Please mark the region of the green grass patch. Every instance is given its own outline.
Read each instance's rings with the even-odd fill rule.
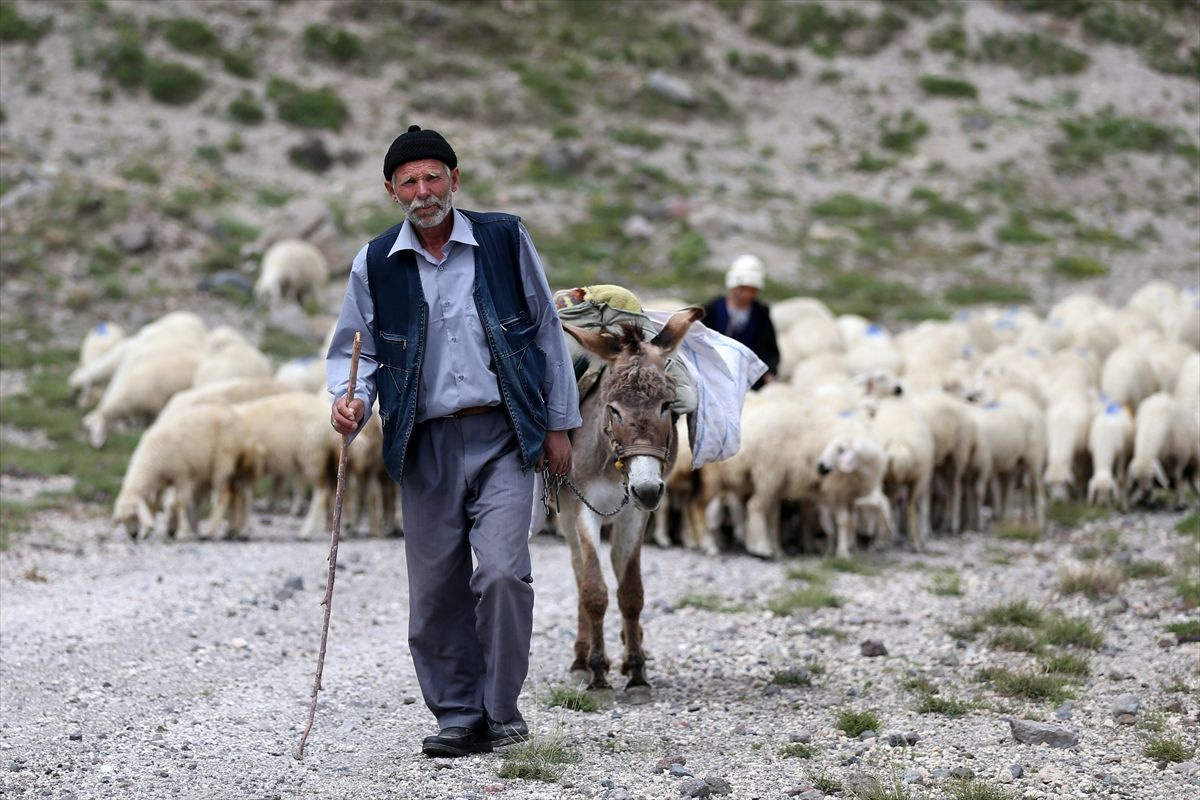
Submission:
[[[561,116],[573,116],[579,111],[575,100],[576,94],[570,85],[561,79],[561,72],[548,70],[529,63],[518,63],[514,68],[523,87],[533,96],[539,100],[554,113]]]
[[[943,297],[946,302],[956,306],[987,304],[1007,305],[1029,303],[1032,297],[1029,288],[1015,283],[1002,283],[980,280],[971,283],[954,285],[944,290]]]
[[[963,717],[977,706],[973,703],[955,698],[926,693],[921,695],[918,701],[914,707],[914,711],[919,714],[936,714],[949,717]]]
[[[785,81],[799,74],[799,68],[794,60],[790,58],[776,59],[766,52],[752,52],[744,54],[736,50],[729,50],[726,54],[726,64],[732,70],[747,77],[778,81]]]
[[[1089,65],[1089,59],[1087,55],[1052,38],[1038,33],[1013,33],[995,32],[984,35],[980,40],[978,55],[982,60],[1011,66],[1030,76],[1071,75],[1081,72]]]
[[[887,8],[874,17],[869,17],[854,7],[838,3],[806,3],[802,4],[762,3],[755,6],[756,14],[749,27],[750,34],[782,47],[806,47],[822,57],[831,57],[840,51],[849,49],[858,54],[866,54],[876,52],[886,46],[907,24],[904,18]]]
[[[956,22],[937,29],[930,32],[926,39],[926,46],[931,50],[950,54],[959,58],[965,58],[968,53],[968,41],[965,29],[961,24]]]
[[[1200,605],[1200,579],[1190,578],[1182,576],[1177,580],[1175,588],[1176,594],[1186,608],[1194,608]]]
[[[923,203],[925,207],[923,212],[925,217],[947,221],[960,230],[974,230],[978,224],[978,217],[962,204],[955,201],[945,200],[938,193],[927,187],[917,187],[910,193],[910,199]]]
[[[1195,752],[1195,748],[1186,745],[1175,737],[1157,737],[1148,741],[1142,752],[1144,756],[1153,760],[1177,763],[1189,760]]]
[[[1059,588],[1065,594],[1082,594],[1094,601],[1113,596],[1118,592],[1124,577],[1120,571],[1106,564],[1089,564],[1079,567],[1064,567],[1059,570]]]
[[[1051,265],[1051,269],[1056,273],[1071,280],[1082,280],[1097,277],[1101,277],[1110,274],[1110,268],[1105,264],[1095,259],[1086,256],[1076,255],[1066,255],[1055,258]]]
[[[220,40],[215,32],[201,20],[188,17],[178,17],[166,20],[162,29],[163,38],[177,50],[193,54],[211,56],[220,54]]]
[[[716,593],[694,592],[683,595],[675,604],[676,609],[693,608],[718,613],[733,613],[745,609],[741,604],[733,603]]]
[[[273,77],[268,83],[267,96],[275,105],[279,119],[289,124],[302,128],[340,130],[350,119],[350,112],[338,94],[331,88],[308,89],[290,81]]]
[[[911,153],[915,152],[917,142],[929,134],[929,125],[909,109],[905,109],[896,120],[888,118],[881,122],[880,145],[886,149],[901,153]]]
[[[1010,626],[1034,628],[1040,627],[1046,618],[1042,609],[1024,599],[994,606],[986,609],[977,616],[977,623],[985,627],[1002,626]]]
[[[566,747],[559,738],[543,741],[533,740],[505,748],[498,776],[504,779],[518,779],[542,781],[551,783],[556,782],[563,776],[563,766],[579,762],[580,757]]]
[[[1026,628],[1016,627],[1004,627],[992,632],[988,642],[989,646],[995,649],[1017,652],[1036,653],[1040,651],[1041,645],[1034,633]]]
[[[1120,564],[1120,570],[1126,578],[1137,580],[1167,577],[1171,573],[1168,566],[1162,562],[1152,560],[1134,559],[1128,562]]]
[[[32,530],[32,519],[36,511],[31,505],[21,502],[0,499],[0,551],[5,551],[21,536]]]
[[[976,677],[978,681],[991,683],[994,690],[1003,696],[1042,702],[1060,703],[1072,698],[1075,694],[1068,687],[1068,682],[1065,677],[1057,675],[1048,675],[1013,671],[999,667],[990,667],[979,670]]]
[[[243,89],[229,103],[227,109],[230,118],[239,124],[251,126],[260,124],[266,119],[266,113],[262,105],[253,93]]]
[[[1110,105],[1093,115],[1086,115],[1060,121],[1063,139],[1051,145],[1050,151],[1059,169],[1069,172],[1086,170],[1100,165],[1108,155],[1120,152],[1138,152],[1180,155],[1194,164],[1197,160],[1197,151],[1187,134],[1179,129],[1165,127],[1147,119],[1118,115]]]
[[[836,715],[835,726],[852,738],[857,738],[863,731],[872,730],[878,733],[882,731],[883,721],[873,711],[867,710],[841,709]]]
[[[1175,525],[1175,531],[1180,534],[1197,538],[1200,538],[1200,512],[1193,512]]]
[[[1041,539],[1041,531],[1034,525],[1010,522],[997,525],[995,531],[996,538],[1003,541],[1037,542]]]
[[[617,143],[640,148],[650,151],[659,150],[666,142],[668,138],[641,126],[633,125],[628,125],[612,129],[609,133],[610,138]]]
[[[302,35],[303,46],[305,54],[315,59],[341,65],[347,65],[362,59],[366,51],[361,39],[350,31],[332,26],[316,23],[306,25]]]
[[[97,48],[94,57],[102,75],[127,89],[134,89],[142,84],[144,72],[148,58],[137,37],[133,35],[123,34],[113,41]]]
[[[812,685],[812,671],[804,667],[799,668],[790,668],[779,670],[774,672],[769,682],[771,684],[789,687],[807,687]]]
[[[319,347],[319,343],[307,337],[297,335],[273,326],[268,326],[265,331],[259,349],[265,354],[284,361],[307,356],[312,356]]]
[[[1032,226],[1029,215],[1022,212],[1014,212],[1006,224],[997,229],[997,237],[1000,242],[1007,244],[1027,245],[1040,244],[1053,241],[1053,237],[1039,231]]]
[[[878,575],[880,570],[878,566],[867,562],[860,558],[832,557],[822,558],[821,567],[826,570],[861,575]]]
[[[1013,800],[1014,796],[1010,791],[974,778],[968,779],[956,779],[949,782],[946,787],[949,800]]]
[[[143,74],[143,81],[150,96],[159,102],[170,105],[186,105],[199,98],[207,88],[208,83],[203,74],[181,63],[150,60],[146,62]]]
[[[1064,647],[1081,648],[1095,650],[1103,646],[1104,638],[1103,634],[1091,626],[1087,620],[1079,617],[1055,616],[1047,620],[1039,632],[1039,639],[1043,644]]]
[[[1200,641],[1200,620],[1191,620],[1184,622],[1167,624],[1165,627],[1166,630],[1175,634],[1180,641]]]
[[[767,602],[767,608],[773,613],[780,616],[788,616],[801,609],[812,608],[836,608],[843,605],[844,600],[828,589],[826,585],[818,583],[813,585],[785,589],[779,592]]]
[[[547,702],[547,707],[561,707],[569,710],[590,713],[601,711],[601,705],[594,695],[585,690],[569,687],[554,687],[550,690]]]
[[[23,16],[17,10],[12,2],[0,3],[0,42],[22,42],[28,44],[35,44],[53,28],[53,18],[48,15],[36,18]]]
[[[1077,226],[1074,233],[1076,241],[1088,244],[1093,244],[1117,250],[1134,250],[1140,246],[1135,242],[1120,235],[1110,228],[1101,228],[1085,226]]]
[[[1086,655],[1074,653],[1054,653],[1045,656],[1038,661],[1043,673],[1069,676],[1075,678],[1089,677],[1092,671],[1090,661]]]
[[[1113,512],[1108,509],[1089,506],[1082,502],[1066,500],[1055,500],[1048,504],[1046,512],[1047,521],[1066,527],[1076,527],[1084,523],[1110,518]]]
[[[940,310],[920,291],[906,283],[883,279],[868,271],[855,271],[835,273],[825,285],[812,292],[813,296],[823,301],[837,314],[858,314],[869,319],[883,319],[910,318],[919,313],[926,316],[937,316]]]
[[[930,590],[933,594],[941,596],[961,596],[963,593],[961,585],[961,578],[959,574],[952,570],[948,570],[935,574],[932,578],[930,586]]]
[[[921,87],[928,95],[948,97],[959,99],[977,99],[978,91],[974,84],[964,80],[952,77],[933,75],[925,75],[920,77],[918,82]]]
[[[778,752],[781,758],[789,758],[810,759],[818,753],[818,749],[814,745],[807,743],[791,743],[781,748]]]

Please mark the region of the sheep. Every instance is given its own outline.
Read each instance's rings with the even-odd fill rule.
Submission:
[[[1159,390],[1158,378],[1142,345],[1135,343],[1128,343],[1120,346],[1111,353],[1105,361],[1101,372],[1100,387],[1102,393],[1113,402],[1135,410],[1143,400]]]
[[[1200,434],[1193,411],[1178,404],[1172,396],[1161,391],[1146,398],[1137,408],[1133,457],[1129,465],[1126,490],[1129,501],[1134,502],[1150,498],[1156,485],[1175,488],[1177,505],[1181,502],[1185,472],[1192,471],[1191,487],[1200,498],[1200,480],[1196,473],[1197,462],[1200,457]]]
[[[902,507],[906,525],[906,533],[910,546],[919,552],[924,550],[924,540],[930,529],[930,490],[933,466],[933,438],[928,426],[915,406],[901,396],[888,396],[879,399],[871,426],[871,433],[885,453],[886,463],[884,482],[884,492],[894,504],[903,501],[897,508],[897,513]]]
[[[207,526],[208,536],[213,534],[229,511],[228,535],[236,536],[245,524],[246,509],[238,503],[234,490],[237,483],[255,481],[261,469],[263,452],[249,440],[241,421],[220,407],[198,406],[181,412],[148,428],[133,452],[114,505],[113,523],[124,526],[133,539],[148,535],[154,528],[155,514],[167,488],[174,491],[167,517],[167,534],[173,537],[178,530],[189,536],[197,533],[194,517],[196,500],[202,490],[211,489],[215,500]]]
[[[347,529],[364,528],[373,536],[399,535],[400,527],[397,521],[397,486],[385,470],[382,454],[382,428],[378,414],[374,414],[366,423],[347,451],[346,479],[347,483],[346,498],[351,505],[342,518],[349,521]],[[340,437],[329,438],[326,433],[327,426],[322,419],[308,421],[303,435],[311,442],[319,442],[324,465],[310,464],[308,476],[313,485],[313,498],[299,534],[300,539],[309,539],[318,528],[329,522],[336,487],[337,469],[341,450]]]
[[[789,324],[782,325],[775,323],[780,354],[780,364],[779,377],[785,380],[789,378],[796,365],[808,357],[824,352],[842,352],[844,348],[841,333],[833,316],[822,304],[809,298],[793,298],[793,300],[773,305],[771,309],[773,323],[779,318]],[[781,305],[786,311],[777,312]],[[799,303],[810,299],[812,303]]]
[[[865,499],[882,519],[889,538],[892,532],[891,507],[881,489],[886,471],[886,455],[878,442],[871,438],[864,426],[858,426],[858,430],[851,428],[835,431],[819,455],[817,461],[817,472],[821,477],[819,493],[820,503],[832,514],[835,521],[836,538],[835,551],[839,558],[850,558],[850,545],[855,533],[854,519],[856,511],[863,507]]]
[[[814,319],[822,319],[836,324],[836,317],[822,301],[810,297],[793,297],[772,304],[769,309],[772,322],[778,334],[784,333],[796,324]]]
[[[198,362],[193,374],[192,386],[198,387],[232,379],[244,378],[261,379],[268,379],[273,371],[270,359],[256,348],[250,345],[239,343],[212,349]]]
[[[1193,349],[1200,349],[1200,294],[1194,290],[1190,290],[1182,295],[1177,309],[1166,328],[1167,334],[1172,338],[1183,343]]]
[[[796,387],[811,392],[826,384],[846,382],[852,374],[843,353],[826,352],[808,357],[797,364],[789,377],[789,382]]]
[[[1135,343],[1141,346],[1156,376],[1158,387],[1164,392],[1173,393],[1183,364],[1196,351],[1179,341],[1167,338],[1156,332],[1147,332],[1138,337]]]
[[[1110,321],[1100,317],[1094,317],[1080,322],[1072,328],[1073,336],[1072,342],[1075,347],[1083,348],[1095,354],[1102,364],[1109,356],[1122,343],[1115,328]]]
[[[269,246],[262,259],[260,275],[254,287],[255,295],[259,301],[273,307],[283,301],[291,299],[302,305],[307,298],[315,295],[328,279],[329,267],[324,254],[314,245],[301,239],[283,239]]]
[[[909,394],[909,398],[923,418],[930,430],[933,446],[933,482],[931,486],[931,507],[936,499],[943,510],[944,527],[956,535],[962,531],[962,504],[964,479],[970,466],[970,457],[976,438],[975,421],[969,406],[959,399],[939,390]]]
[[[82,419],[90,444],[97,449],[104,446],[110,427],[116,422],[141,418],[153,420],[174,394],[190,387],[195,369],[200,360],[200,355],[193,351],[156,350],[144,357],[131,358],[122,364],[105,390],[98,407]]]
[[[986,397],[996,397],[1005,391],[1011,389],[1019,390],[1037,402],[1039,406],[1044,407],[1047,399],[1037,379],[1045,369],[1045,353],[1028,348],[1001,347],[983,359],[976,371],[975,382],[967,399]]]
[[[1035,402],[1019,390],[1008,390],[996,399],[981,403],[977,408],[975,416],[983,449],[990,455],[990,494],[994,520],[1009,518],[1017,488],[1024,487],[1026,494],[1022,510],[1031,505],[1039,528],[1044,527],[1044,500],[1042,496],[1042,479],[1046,449],[1046,436],[1044,420]]]
[[[215,405],[226,406],[249,401],[272,395],[294,391],[294,387],[278,380],[266,378],[235,378],[206,384],[181,391],[170,398],[157,417],[163,419],[182,410],[199,405]]]
[[[1126,494],[1121,490],[1132,451],[1134,440],[1134,421],[1127,408],[1109,401],[1092,417],[1088,437],[1088,448],[1093,468],[1092,475],[1087,485],[1087,501],[1089,505],[1119,506],[1123,512],[1128,507]]]
[[[127,339],[125,331],[119,324],[111,322],[101,322],[89,329],[81,344],[78,371],[95,362]],[[96,403],[104,386],[97,381],[89,381],[78,387],[76,401],[82,408]]]
[[[1088,443],[1093,414],[1093,404],[1085,393],[1078,391],[1068,391],[1057,395],[1046,410],[1047,448],[1047,462],[1044,474],[1045,485],[1053,500],[1065,500],[1084,488],[1092,470]]]
[[[1173,286],[1165,281],[1158,279],[1154,279],[1146,282],[1131,295],[1126,303],[1126,308],[1135,309],[1153,317],[1158,317],[1164,312],[1178,304],[1181,293]]]
[[[680,514],[679,529],[683,545],[689,549],[702,550],[706,555],[715,556],[720,552],[717,543],[704,518],[703,504],[697,500],[700,489],[700,473],[692,469],[693,456],[689,443],[686,418],[681,417],[676,423],[678,453],[673,466],[666,479],[667,491],[666,503],[654,514],[654,540],[661,548],[671,546],[670,523],[671,512],[676,511]]]
[[[1200,414],[1200,353],[1192,353],[1181,366],[1174,385],[1174,396],[1177,403],[1182,407]]]
[[[905,363],[904,356],[892,343],[886,331],[877,325],[870,325],[864,332],[861,340],[854,346],[848,349],[845,359],[853,374],[879,369],[884,369],[899,373]]]
[[[68,384],[81,406],[91,402],[90,398],[102,391],[111,380],[119,368],[126,360],[143,358],[152,353],[166,350],[198,348],[208,330],[203,321],[193,313],[180,311],[170,313],[144,326],[134,335],[125,338],[97,357],[82,363],[69,375]]]
[[[327,382],[324,359],[316,356],[305,356],[284,362],[275,371],[274,380],[286,384],[295,390],[316,392],[324,388]]]

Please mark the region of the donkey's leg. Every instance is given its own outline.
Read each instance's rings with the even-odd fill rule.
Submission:
[[[610,545],[612,566],[617,579],[617,599],[622,618],[622,639],[625,651],[621,672],[629,678],[626,690],[640,686],[649,686],[644,674],[645,657],[642,647],[642,633],[640,617],[644,604],[644,590],[640,567],[640,555],[644,533],[648,524],[648,512],[627,509],[612,530]]]
[[[599,525],[590,512],[580,512],[575,502],[564,499],[559,519],[570,549],[572,566],[575,574],[578,593],[578,624],[574,658],[570,671],[586,671],[591,673],[588,689],[601,689],[609,687],[606,675],[610,665],[605,651],[603,629],[603,621],[608,602],[608,594],[601,567],[598,552],[600,538]]]

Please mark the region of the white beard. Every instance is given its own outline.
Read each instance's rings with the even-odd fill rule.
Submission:
[[[435,197],[421,205],[415,203],[408,205],[401,203],[401,207],[407,220],[415,227],[422,228],[434,228],[441,224],[452,210],[451,195],[448,191],[444,197]],[[436,205],[439,211],[431,217],[423,217],[414,213],[419,209],[426,208]]]

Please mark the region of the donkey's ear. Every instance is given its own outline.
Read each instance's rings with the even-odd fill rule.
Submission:
[[[650,343],[668,353],[672,352],[680,343],[692,323],[702,318],[705,313],[703,308],[698,306],[690,306],[674,313],[661,330]]]
[[[605,335],[593,330],[579,327],[566,323],[562,323],[563,330],[577,340],[584,348],[606,360],[612,360],[620,353],[620,342],[618,338],[610,335]]]

